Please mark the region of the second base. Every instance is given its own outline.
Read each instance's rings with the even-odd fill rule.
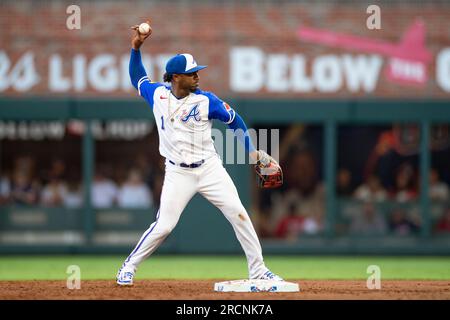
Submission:
[[[214,290],[220,292],[296,292],[300,291],[299,285],[297,283],[293,283],[285,281],[259,280],[251,280],[246,279],[242,280],[237,280],[227,281],[215,283]]]

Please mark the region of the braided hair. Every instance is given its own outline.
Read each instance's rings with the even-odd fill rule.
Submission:
[[[171,82],[173,75],[166,72],[165,74],[164,72],[163,78],[164,82]]]

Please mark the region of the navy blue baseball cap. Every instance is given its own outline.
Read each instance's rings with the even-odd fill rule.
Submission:
[[[198,71],[207,67],[208,66],[198,65],[191,54],[183,53],[185,54],[178,54],[170,59],[169,60],[166,65],[166,72],[169,74],[185,74],[194,72]]]

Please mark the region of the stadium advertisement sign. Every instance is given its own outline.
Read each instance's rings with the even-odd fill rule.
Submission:
[[[364,37],[304,26],[298,28],[292,36],[295,42],[290,45],[274,49],[261,39],[245,46],[223,43],[225,51],[218,59],[211,60],[213,48],[207,47],[198,59],[209,65],[209,69],[202,74],[202,88],[216,92],[221,95],[272,96],[332,97],[372,95],[394,97],[418,97],[422,96],[447,97],[450,92],[450,47],[433,45],[433,51],[427,48],[425,23],[421,20],[412,22],[403,34],[398,33],[397,41],[387,41],[375,36]],[[124,50],[103,49],[92,54],[87,49],[93,40],[79,38],[81,51],[58,51],[45,48],[51,54],[43,55],[39,44],[19,52],[0,46],[0,93],[8,95],[35,94],[51,95],[57,94],[129,96],[132,87],[128,74],[128,64],[129,54]],[[165,70],[165,63],[175,53],[170,51],[155,53],[145,47],[143,51],[144,64],[152,79],[161,81]],[[223,76],[217,82],[217,74]]]
[[[258,92],[263,89],[269,92],[302,92],[307,93],[315,91],[322,93],[332,93],[344,90],[351,93],[375,93],[380,80],[383,66],[387,65],[384,72],[386,80],[405,86],[411,86],[421,89],[427,85],[429,78],[428,73],[429,65],[432,60],[432,54],[425,46],[425,26],[421,20],[417,20],[409,28],[399,43],[384,42],[378,39],[371,39],[319,29],[304,27],[298,29],[298,38],[302,41],[333,48],[343,49],[348,53],[316,55],[309,62],[304,54],[267,53],[257,47],[236,47],[231,49],[230,56],[231,73],[230,78],[230,88],[236,92]],[[437,54],[435,64],[436,68],[435,81],[438,88],[445,92],[450,92],[450,47],[441,49]],[[349,51],[362,52],[357,54],[350,54]],[[364,52],[370,54],[360,54]]]

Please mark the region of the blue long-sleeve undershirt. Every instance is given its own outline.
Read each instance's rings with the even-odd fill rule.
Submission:
[[[144,77],[147,76],[145,69],[142,63],[141,54],[139,50],[134,50],[132,47],[131,51],[129,67],[129,73],[131,81],[133,85],[137,90],[138,88],[138,81]]]
[[[234,130],[234,133],[238,139],[244,146],[247,151],[250,152],[256,151],[256,150],[252,142],[251,136],[250,136],[246,125],[243,120],[238,113],[235,113],[235,117],[233,121],[232,122],[228,124],[228,127]]]

